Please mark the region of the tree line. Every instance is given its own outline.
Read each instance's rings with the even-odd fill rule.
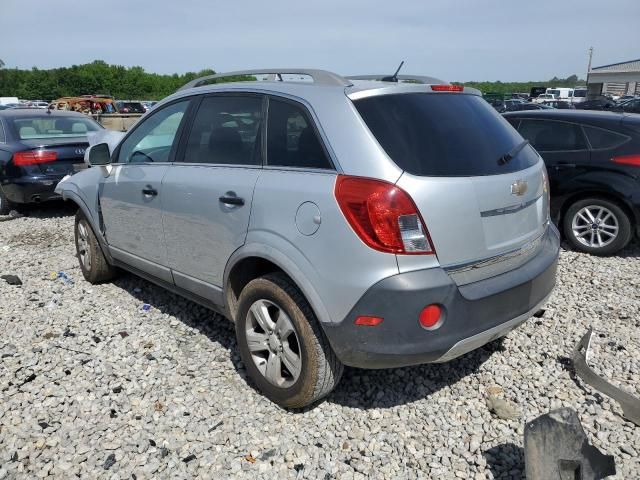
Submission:
[[[44,70],[35,67],[30,70],[0,68],[0,96],[15,96],[22,99],[41,99],[49,101],[65,96],[74,96],[86,94],[107,94],[119,99],[153,100],[165,97],[197,77],[214,74],[214,70],[208,69],[197,72],[189,72],[182,74],[164,75],[146,72],[141,66],[127,67],[116,65],[111,65],[99,60],[88,64]]]
[[[566,78],[562,78],[554,77],[551,79],[544,81],[514,82],[503,82],[499,81],[491,82],[479,82],[473,81],[461,83],[460,84],[480,90],[483,94],[492,93],[504,94],[509,93],[529,93],[532,87],[539,87],[544,86],[549,87],[561,87],[572,88],[578,86],[586,86],[586,80],[578,78],[578,75],[572,75]]]
[[[110,65],[100,59],[87,64],[43,70],[35,67],[29,70],[3,68],[5,63],[0,60],[0,96],[13,96],[23,99],[41,99],[49,101],[65,96],[75,96],[85,94],[107,94],[119,99],[157,100],[174,92],[182,86],[195,78],[216,73],[211,69],[181,74],[166,75],[147,72],[140,66],[129,67]],[[460,84],[478,89],[485,93],[500,93],[529,92],[532,86],[565,87],[572,87],[585,84],[584,80],[578,79],[576,74],[564,79],[554,77],[548,81],[524,82],[465,82]]]

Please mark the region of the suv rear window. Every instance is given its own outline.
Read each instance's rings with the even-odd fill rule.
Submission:
[[[407,93],[367,97],[353,102],[356,108],[371,131],[388,155],[400,168],[414,175],[427,176],[473,176],[509,173],[525,169],[537,163],[540,159],[532,148],[526,147],[509,162],[500,164],[499,159],[520,144],[524,139],[483,98],[473,95],[450,93]]]

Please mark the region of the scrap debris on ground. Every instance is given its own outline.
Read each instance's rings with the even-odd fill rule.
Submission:
[[[524,436],[526,423],[561,407],[575,410],[590,445],[615,459],[616,479],[640,478],[640,428],[623,418],[622,408],[615,399],[573,379],[572,350],[589,326],[595,326],[590,365],[599,376],[637,397],[640,391],[640,246],[637,242],[615,257],[600,258],[565,250],[561,254],[557,287],[540,318],[533,318],[501,340],[449,363],[379,371],[347,369],[339,387],[322,403],[299,412],[284,411],[268,401],[247,383],[245,371],[237,353],[233,326],[207,310],[127,273],[111,283],[93,286],[85,282],[74,255],[73,210],[53,204],[28,213],[25,218],[0,224],[0,275],[17,275],[22,286],[0,281],[0,473],[0,478],[191,478],[403,478],[521,479],[525,470]]]

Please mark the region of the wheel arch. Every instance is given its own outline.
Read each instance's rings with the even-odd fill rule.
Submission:
[[[103,236],[97,219],[92,215],[91,210],[80,195],[74,191],[65,189],[62,194],[63,200],[72,202],[76,205],[90,224],[93,231],[108,262],[112,264],[113,260],[111,256],[107,245]]]
[[[331,322],[329,314],[318,294],[301,270],[288,256],[272,247],[258,244],[252,244],[243,246],[233,254],[227,263],[225,270],[223,283],[226,308],[230,317],[234,322],[237,309],[237,300],[243,287],[252,280],[268,273],[279,271],[287,275],[299,289],[309,303],[313,311],[320,323]]]
[[[608,191],[593,189],[595,190],[585,190],[577,192],[566,198],[563,202],[560,208],[560,213],[558,223],[561,227],[563,226],[565,217],[568,210],[571,206],[578,201],[590,198],[602,198],[618,205],[627,215],[632,224],[632,231],[637,227],[639,223],[638,219],[630,205],[627,202],[622,195]],[[559,229],[563,232],[563,228]]]

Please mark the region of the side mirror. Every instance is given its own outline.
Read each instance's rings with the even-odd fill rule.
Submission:
[[[103,166],[111,164],[111,155],[109,149],[108,143],[100,143],[89,147],[86,153],[89,165],[94,166]]]

